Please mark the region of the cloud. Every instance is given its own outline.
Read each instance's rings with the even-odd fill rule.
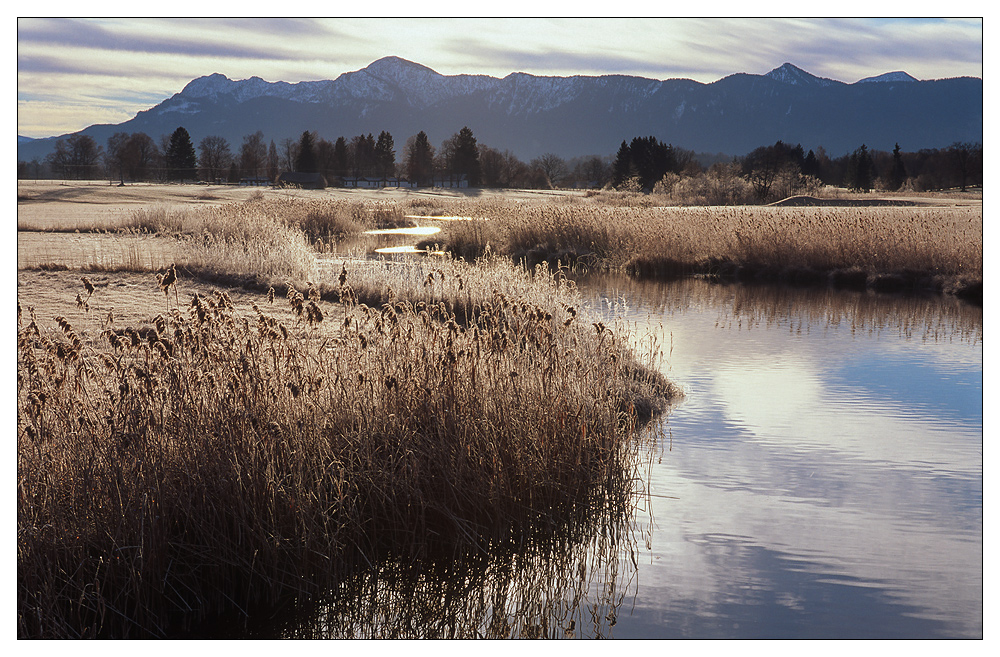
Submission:
[[[458,39],[448,44],[445,51],[457,55],[466,55],[472,52],[476,53],[468,58],[473,65],[488,66],[493,69],[510,69],[510,72],[532,72],[539,74],[556,71],[563,75],[565,71],[576,71],[580,74],[616,74],[624,70],[652,72],[656,68],[655,64],[631,57],[555,50],[531,51],[519,48],[508,48],[478,43],[471,39]]]
[[[19,22],[18,36],[19,48],[40,45],[47,47],[81,48],[90,50],[172,55],[240,58],[297,59],[300,55],[293,50],[274,45],[274,40],[261,46],[237,32],[218,29],[227,25],[198,20],[176,24],[176,19],[149,24],[137,23],[130,28],[116,24],[115,29],[77,19],[44,19],[36,26],[30,25],[22,29]]]
[[[103,99],[101,106],[113,106],[118,93],[130,113],[144,108],[125,100],[128,91],[162,99],[178,91],[193,78],[217,71],[237,80],[256,75],[270,81],[325,80],[361,68],[386,55],[397,55],[445,74],[485,74],[501,77],[517,71],[538,75],[634,75],[657,79],[688,78],[708,84],[735,72],[764,73],[788,61],[816,75],[848,82],[898,69],[922,79],[982,74],[982,20],[901,19],[723,19],[717,18],[649,19],[551,18],[547,19],[361,18],[319,19],[293,18],[170,18],[102,19],[40,18],[18,20],[18,96],[22,99],[44,96],[54,104],[35,108],[40,112],[51,111],[61,93],[69,106],[82,97]],[[82,106],[79,126],[60,125],[63,132],[110,120],[105,113],[88,115]],[[33,116],[36,125],[44,124],[44,117]],[[22,113],[34,111],[27,100]]]

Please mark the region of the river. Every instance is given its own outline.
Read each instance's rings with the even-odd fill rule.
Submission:
[[[648,534],[640,552],[630,613],[620,612],[612,635],[617,638],[983,638],[983,469],[982,310],[954,300],[901,298],[858,293],[715,284],[698,279],[662,285],[604,278],[582,286],[597,308],[628,323],[636,340],[657,342],[664,353],[661,368],[687,395],[662,422],[660,451],[649,473]]]
[[[642,445],[634,499],[561,535],[418,563],[385,561],[363,572],[305,618],[298,614],[284,627],[261,629],[260,636],[388,638],[517,637],[653,639],[914,639],[983,637],[983,310],[949,298],[924,298],[687,280],[670,283],[643,283],[621,278],[592,277],[578,284],[590,310],[641,353],[658,354],[657,366],[685,392]]]

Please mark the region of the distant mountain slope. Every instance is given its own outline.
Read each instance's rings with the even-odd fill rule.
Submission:
[[[262,130],[267,140],[297,139],[304,130],[315,130],[327,140],[388,130],[394,137],[399,160],[405,140],[423,129],[435,146],[464,126],[470,126],[480,143],[511,152],[526,160],[549,151],[564,156],[614,153],[622,141],[645,135],[699,152],[739,155],[781,139],[808,149],[823,146],[832,157],[851,151],[864,143],[871,149],[891,150],[897,141],[905,151],[944,147],[956,141],[983,141],[983,86],[979,77],[920,81],[902,72],[893,72],[849,84],[815,76],[787,62],[763,76],[738,73],[708,84],[686,79],[657,80],[621,75],[552,77],[513,73],[503,78],[480,75],[441,75],[427,67],[396,57],[385,57],[360,70],[342,74],[335,80],[269,83],[257,77],[236,81],[217,73],[192,80],[182,91],[120,125],[94,125],[82,131],[103,145],[115,131],[145,132],[155,139],[184,125],[196,145],[206,135],[224,136],[236,153],[244,135]],[[19,143],[18,159],[40,158],[53,149],[55,138]]]

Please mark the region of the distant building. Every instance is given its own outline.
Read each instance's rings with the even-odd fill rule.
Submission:
[[[466,174],[449,174],[445,175],[435,175],[432,179],[432,184],[434,187],[453,188],[466,188],[469,186],[468,177]]]
[[[304,189],[323,189],[327,187],[327,182],[323,175],[318,173],[292,172],[282,172],[277,179],[277,185],[281,186],[298,187]]]
[[[383,186],[394,188],[417,188],[418,186],[416,183],[400,177],[388,177],[383,180]]]
[[[355,177],[350,176],[337,179],[340,185],[346,188],[358,188],[375,189],[387,187],[390,188],[416,188],[417,184],[404,178],[392,177],[379,178],[373,177]]]
[[[265,176],[248,176],[240,179],[239,186],[267,186],[271,185],[271,180]]]

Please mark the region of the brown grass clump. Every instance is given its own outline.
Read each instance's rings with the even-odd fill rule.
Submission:
[[[562,527],[573,518],[593,517],[607,500],[631,494],[637,425],[661,410],[674,391],[668,383],[638,363],[616,328],[585,320],[571,286],[556,277],[543,278],[537,297],[517,293],[531,278],[511,267],[509,280],[459,319],[443,301],[404,301],[367,306],[346,295],[342,309],[318,314],[317,291],[288,291],[286,302],[303,309],[292,326],[259,311],[238,314],[225,292],[198,296],[138,327],[104,330],[102,342],[89,344],[62,318],[54,331],[41,326],[31,310],[18,316],[18,633],[20,637],[172,637],[201,620],[234,609],[241,618],[289,599],[308,600],[387,555],[406,560]],[[332,337],[317,326],[339,325]]]

